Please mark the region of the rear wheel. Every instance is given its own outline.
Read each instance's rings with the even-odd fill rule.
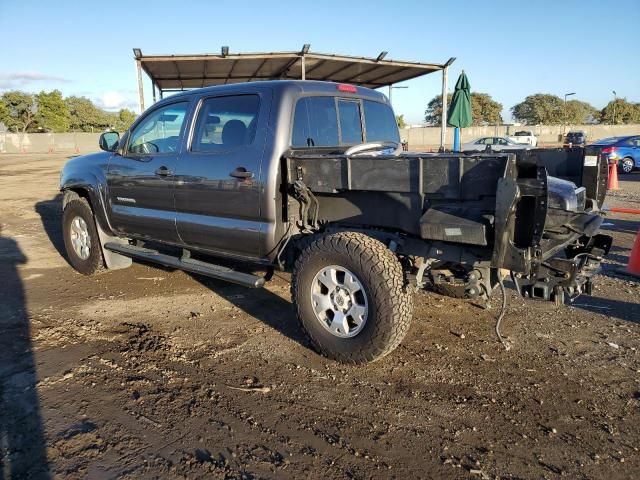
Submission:
[[[91,275],[103,269],[103,258],[99,239],[94,220],[93,212],[87,200],[83,198],[78,198],[68,202],[63,213],[63,233],[66,252],[70,264],[79,272],[86,275]]]
[[[396,348],[408,331],[413,311],[413,295],[406,290],[402,267],[396,256],[381,242],[365,235],[353,232],[341,232],[321,237],[304,249],[294,268],[292,280],[292,295],[300,323],[319,352],[338,361],[349,363],[362,363],[377,360]]]
[[[635,164],[633,159],[628,157],[623,159],[622,159],[619,164],[619,169],[621,173],[623,173],[627,174],[632,172],[634,168]]]

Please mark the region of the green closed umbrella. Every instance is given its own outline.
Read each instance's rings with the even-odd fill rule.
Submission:
[[[463,70],[456,83],[455,90],[448,111],[447,119],[449,124],[455,127],[454,134],[454,151],[460,151],[460,144],[459,129],[462,128],[472,126],[472,112],[470,92],[470,84]]]

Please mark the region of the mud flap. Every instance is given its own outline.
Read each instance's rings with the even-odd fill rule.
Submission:
[[[105,249],[104,246],[107,242],[128,245],[129,243],[127,239],[112,236],[104,232],[96,218],[94,216],[94,220],[100,241],[102,252],[106,267],[112,270],[123,269],[129,267],[132,263],[132,259],[123,255]]]

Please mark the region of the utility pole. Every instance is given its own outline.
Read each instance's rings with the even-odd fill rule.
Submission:
[[[613,120],[612,122],[614,126],[616,123],[616,108],[617,98],[617,94],[615,90],[613,90],[612,93],[614,94],[613,111]]]

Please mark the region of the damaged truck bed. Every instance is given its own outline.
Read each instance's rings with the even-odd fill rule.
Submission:
[[[408,153],[397,156],[350,156],[290,154],[286,159],[288,178],[294,197],[299,189],[305,188],[314,201],[309,204],[302,202],[297,221],[311,230],[339,223],[344,228],[367,228],[375,225],[377,236],[393,243],[395,252],[411,259],[423,259],[416,268],[416,283],[423,286],[425,273],[434,285],[467,297],[486,296],[491,292],[498,269],[509,270],[519,292],[524,296],[564,302],[564,294],[590,293],[592,276],[611,245],[611,237],[597,233],[603,219],[601,208],[606,191],[607,165],[604,159],[584,157],[583,150],[549,150],[539,149],[511,153],[457,154]]]

